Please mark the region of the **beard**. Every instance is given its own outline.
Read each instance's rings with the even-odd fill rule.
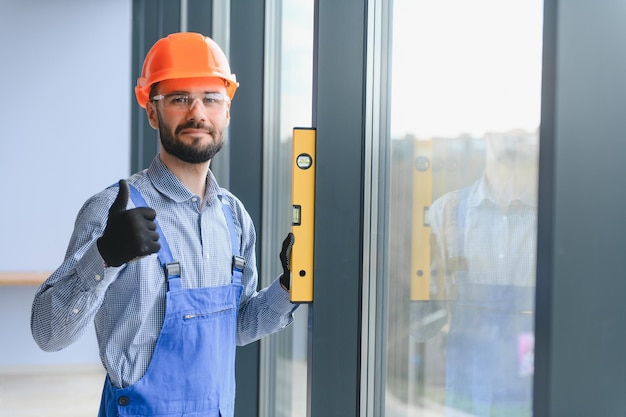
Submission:
[[[206,162],[210,160],[221,150],[224,140],[223,130],[217,130],[200,122],[191,121],[177,127],[172,135],[171,127],[163,120],[160,113],[157,112],[159,121],[159,133],[161,144],[168,153],[185,162],[193,164],[197,164]],[[213,139],[211,142],[203,146],[199,146],[200,138],[193,138],[192,144],[186,144],[178,138],[179,133],[183,130],[188,128],[195,129],[204,129]]]

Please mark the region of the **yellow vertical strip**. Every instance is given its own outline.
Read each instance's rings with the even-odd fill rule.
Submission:
[[[428,210],[432,201],[432,141],[415,140],[414,145],[412,217],[411,267],[410,300],[430,300],[430,230],[428,216]]]
[[[315,196],[315,173],[316,161],[315,157],[316,143],[316,130],[306,128],[294,128],[293,133],[292,178],[292,201],[293,205],[292,226],[292,232],[295,238],[295,242],[292,248],[291,269],[292,280],[291,278],[290,298],[292,302],[313,302],[313,276],[314,242]]]

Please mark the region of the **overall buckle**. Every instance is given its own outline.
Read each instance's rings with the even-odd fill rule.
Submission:
[[[243,257],[239,256],[233,256],[232,261],[232,271],[238,270],[236,271],[242,272],[245,265],[245,260]]]
[[[165,266],[165,271],[166,275],[168,278],[176,276],[180,277],[181,273],[180,263],[178,262],[173,262],[171,263],[167,263]]]

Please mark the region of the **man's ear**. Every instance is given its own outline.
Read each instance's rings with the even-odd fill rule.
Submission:
[[[148,102],[145,109],[150,126],[156,130],[158,130],[159,126],[158,118],[155,103],[151,102]]]

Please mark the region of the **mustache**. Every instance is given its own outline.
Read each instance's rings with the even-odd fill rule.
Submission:
[[[187,129],[195,129],[204,130],[209,134],[212,136],[216,136],[215,135],[216,130],[212,127],[202,122],[189,121],[187,123],[180,125],[176,128],[175,133],[176,134],[180,133],[182,130]]]

